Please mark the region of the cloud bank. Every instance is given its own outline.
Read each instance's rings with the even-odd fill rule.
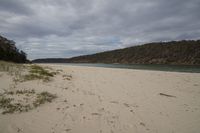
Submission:
[[[0,34],[14,40],[19,48],[24,50],[28,54],[28,58],[31,59],[53,57],[70,57],[79,55],[88,54],[125,47],[148,42],[193,39],[199,39],[200,35],[200,0],[116,0],[36,0],[0,0]]]

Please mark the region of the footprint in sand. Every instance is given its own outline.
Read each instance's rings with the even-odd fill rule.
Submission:
[[[106,110],[102,107],[103,108],[98,109],[99,112],[102,112]]]
[[[64,131],[68,132],[72,130],[73,129],[67,129]]]
[[[198,84],[194,84],[194,86],[200,86]]]
[[[67,90],[70,88],[66,87],[62,89]]]
[[[83,119],[86,119],[86,116],[83,116]]]
[[[102,96],[98,96],[99,101],[102,102],[103,101],[101,97]]]
[[[67,103],[68,101],[66,99],[62,102]]]
[[[151,129],[147,128],[145,123],[141,122],[140,121],[140,125],[146,128],[146,130],[150,130]]]
[[[141,122],[140,121],[140,125],[145,127],[146,126],[145,123]]]
[[[91,113],[92,115],[101,116],[101,114],[99,113]]]
[[[119,104],[119,102],[117,101],[110,101],[110,103]]]
[[[17,131],[18,133],[22,132],[22,129],[18,128],[17,127]]]
[[[140,106],[136,105],[133,105],[125,103],[123,105],[126,107],[133,107],[138,108]]]
[[[136,113],[132,110],[130,110],[131,113]]]
[[[130,105],[126,103],[124,103],[124,106],[129,107],[130,107]]]

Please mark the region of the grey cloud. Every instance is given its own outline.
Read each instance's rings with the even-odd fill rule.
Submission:
[[[114,49],[143,43],[147,42],[192,39],[198,39],[200,36],[200,1],[198,0],[127,0],[125,1],[119,0],[61,0],[57,1],[53,0],[38,1],[24,0],[1,0],[0,9],[0,24],[1,34],[2,34],[13,39],[17,42],[17,45],[28,53],[30,59],[48,57],[68,57]]]
[[[17,0],[1,0],[0,3],[0,11],[4,11],[16,14],[23,14],[28,15],[32,14],[32,10],[25,5],[25,4],[29,4],[25,2],[27,1]]]

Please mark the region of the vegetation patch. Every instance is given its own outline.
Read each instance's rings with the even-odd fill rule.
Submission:
[[[57,96],[48,92],[43,92],[38,94],[37,93],[37,98],[36,99],[33,103],[34,106],[37,107],[42,104],[46,103],[47,102],[52,102],[53,99],[57,98]]]
[[[29,67],[31,68],[29,72],[33,74],[36,74],[46,76],[52,77],[57,73],[51,72],[50,72],[42,67],[37,65],[33,65]]]
[[[53,77],[60,72],[56,71],[53,71],[53,69],[48,67],[43,67],[36,65],[27,65],[12,63],[10,62],[0,61],[0,72],[6,72],[13,77],[14,82],[22,82],[32,80],[42,80],[46,82],[46,81],[50,81],[52,77]]]
[[[5,91],[4,94],[12,95],[17,94],[35,94],[35,90],[31,89],[33,90],[24,90],[10,91]]]
[[[45,81],[50,81],[50,78],[55,76],[57,73],[58,72],[51,72],[48,70],[43,68],[43,67],[36,65],[31,65],[29,71],[29,73],[23,76],[23,80],[25,81],[32,80],[37,80],[37,79]]]
[[[48,92],[46,92],[36,93],[35,90],[18,90],[16,91],[7,91],[2,94],[0,94],[0,109],[2,110],[2,114],[12,113],[19,112],[28,112],[28,111],[40,106],[40,105],[44,104],[48,102],[53,102],[51,101],[57,97],[57,96]]]
[[[58,71],[55,71],[51,68],[47,67],[43,67],[36,65],[26,65],[9,62],[0,61],[0,75],[8,74],[12,78],[14,83],[10,89],[10,91],[6,90],[2,91],[0,91],[0,113],[5,114],[9,113],[22,112],[26,112],[40,106],[41,105],[49,102],[53,102],[51,101],[56,98],[56,95],[54,95],[50,93],[45,91],[45,92],[38,93],[34,91],[36,90],[21,89],[15,90],[18,83],[31,80],[35,80],[50,81],[55,75],[59,73]]]
[[[22,70],[25,69],[25,65],[13,63],[11,62],[0,61],[0,72],[6,72],[11,75],[14,76],[19,76],[20,75]]]
[[[11,102],[15,100],[14,99],[3,97],[1,97],[0,100],[0,110],[2,107],[3,111],[2,114],[12,113],[17,112],[23,112],[27,111],[26,112],[31,109],[31,106],[29,104],[25,105],[23,105],[20,103],[13,103]]]

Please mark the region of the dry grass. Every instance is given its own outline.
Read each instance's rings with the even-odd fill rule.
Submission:
[[[19,90],[15,91],[9,91],[5,92],[2,94],[0,94],[0,109],[2,109],[2,114],[9,114],[17,112],[28,112],[28,111],[40,106],[41,105],[46,103],[49,102],[49,103],[52,102],[53,99],[57,98],[57,96],[48,92],[44,91],[46,92],[37,93],[33,90]],[[24,97],[24,100],[20,102],[16,100],[17,95],[18,96]],[[27,101],[25,101],[25,100],[29,100]]]
[[[14,99],[5,97],[6,96],[4,96],[0,98],[0,108],[3,109],[2,115],[3,114],[18,112],[26,112],[31,109],[31,106],[29,104],[25,105],[23,105],[20,103],[11,103],[15,100]]]
[[[46,92],[36,93],[35,90],[12,90],[17,88],[15,87],[14,87],[10,89],[11,91],[6,90],[5,89],[3,93],[0,93],[0,110],[2,114],[12,113],[19,112],[26,112],[40,106],[40,105],[44,104],[48,102],[53,102],[51,101],[57,97],[57,96],[48,92]],[[0,74],[4,74],[4,73],[8,74],[13,78],[14,86],[16,86],[21,82],[29,81],[31,80],[35,80],[50,81],[55,75],[59,73],[58,71],[54,71],[52,68],[37,66],[39,65],[32,65],[28,64],[28,65],[19,64],[8,62],[0,61]]]
[[[43,68],[43,67],[36,65],[32,65],[31,67],[30,65],[29,73],[23,76],[24,81],[33,80],[38,80],[36,79],[41,80],[42,80],[46,82],[46,81],[50,81],[50,78],[55,76],[57,73],[55,72],[51,72],[48,70]]]
[[[25,65],[21,64],[18,64],[10,62],[0,61],[0,72],[6,72],[10,75],[14,76],[18,76],[21,75],[21,71],[26,68]]]
[[[34,106],[37,107],[42,104],[46,103],[47,102],[52,102],[53,99],[57,98],[57,96],[48,92],[43,92],[38,94],[37,93],[37,98],[36,99],[33,103]]]
[[[27,65],[12,63],[10,62],[0,61],[0,72],[8,72],[12,77],[13,75],[13,80],[16,82],[21,82],[33,80],[41,80],[45,82],[48,81],[50,81],[52,77],[53,77],[60,72],[55,72],[50,68],[46,68],[36,65]]]

